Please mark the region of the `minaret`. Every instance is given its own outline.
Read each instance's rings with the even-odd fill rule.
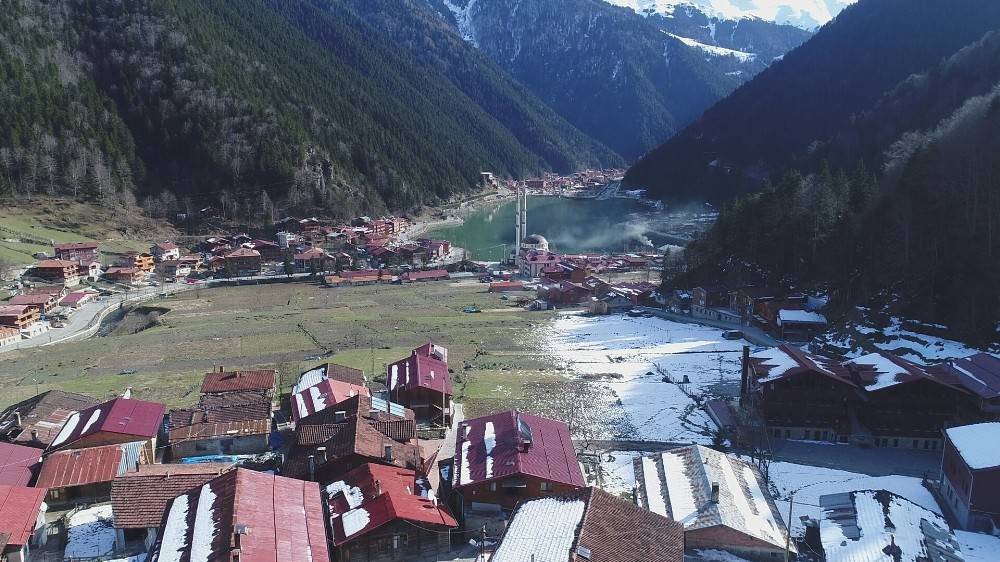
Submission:
[[[520,237],[520,241],[527,237],[527,187],[524,188],[523,195],[523,201],[520,207],[520,226],[521,230]]]
[[[521,197],[520,188],[516,188],[516,201],[515,224],[514,256],[520,251],[522,231],[521,220]]]

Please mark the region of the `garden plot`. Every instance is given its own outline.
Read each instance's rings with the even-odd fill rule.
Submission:
[[[637,440],[685,443],[710,443],[715,425],[699,405],[706,399],[721,396],[732,396],[738,393],[740,372],[740,352],[745,341],[723,339],[719,329],[652,318],[633,318],[623,315],[603,316],[586,316],[572,313],[558,315],[545,332],[544,344],[555,360],[572,371],[576,377],[613,392],[631,425],[637,428]]]

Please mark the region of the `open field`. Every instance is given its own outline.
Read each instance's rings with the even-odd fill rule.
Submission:
[[[163,223],[142,216],[139,210],[118,214],[101,206],[78,202],[63,198],[48,198],[42,197],[27,201],[5,201],[0,211],[0,260],[17,265],[31,264],[34,260],[33,254],[37,252],[53,252],[49,242],[60,243],[83,241],[100,241],[102,252],[114,254],[134,250],[148,250],[151,238],[173,238],[177,233]]]
[[[431,340],[448,347],[458,395],[499,401],[528,381],[562,380],[524,337],[529,328],[547,323],[552,314],[513,309],[497,295],[488,293],[484,284],[469,282],[335,288],[298,283],[198,290],[147,304],[170,309],[155,327],[134,334],[103,337],[49,347],[8,352],[0,358],[0,383],[9,390],[0,397],[0,405],[10,404],[45,389],[58,388],[104,397],[132,386],[136,397],[182,406],[195,403],[201,376],[215,366],[278,368],[285,393],[299,373],[325,360],[338,362],[371,372],[374,363],[377,378],[383,378],[385,364],[405,356],[410,349]],[[462,313],[463,306],[478,305],[484,312],[476,314]],[[135,374],[119,374],[134,368]]]

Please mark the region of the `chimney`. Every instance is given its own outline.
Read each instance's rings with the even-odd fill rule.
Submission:
[[[217,373],[223,373],[224,371],[224,366],[219,364]]]
[[[38,433],[37,429],[32,429],[31,432],[32,441],[38,441]]]
[[[334,414],[334,423],[341,423],[345,421],[346,419],[346,411],[335,411]]]
[[[20,411],[15,411],[15,416],[16,424],[18,427],[22,427],[22,420]]]
[[[711,484],[711,503],[719,503],[719,494],[720,490],[719,483],[713,481]]]
[[[375,493],[375,497],[382,495],[382,491],[381,484],[380,480],[376,479],[375,482],[375,489],[376,489]]]
[[[315,481],[315,455],[309,455],[308,458],[309,469],[310,481]]]
[[[317,447],[316,451],[321,454],[321,462],[326,464],[327,460],[327,448],[324,446],[319,446],[321,447]]]
[[[385,444],[383,448],[384,450],[384,460],[391,463],[393,460],[393,452],[391,444]]]

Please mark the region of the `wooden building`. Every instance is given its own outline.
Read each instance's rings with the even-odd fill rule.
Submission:
[[[0,326],[6,326],[15,328],[19,330],[28,330],[34,323],[38,321],[40,314],[37,309],[24,305],[0,305]]]
[[[77,412],[91,407],[100,403],[95,399],[84,395],[57,390],[49,390],[15,404],[0,412],[0,440],[45,449],[56,438],[68,418]]]
[[[366,464],[356,468],[324,487],[324,497],[329,513],[329,534],[335,550],[335,560],[347,562],[382,562],[437,558],[446,556],[450,549],[450,531],[458,525],[450,513],[433,498],[429,482],[424,475],[413,470],[376,464]]]
[[[119,397],[69,415],[59,432],[51,442],[47,450],[49,452],[66,449],[79,449],[109,445],[142,442],[147,458],[152,459],[155,455],[157,437],[164,420],[165,406],[162,404],[123,397]]]
[[[58,244],[54,246],[55,259],[77,262],[81,264],[87,264],[99,261],[98,243],[94,242],[78,242],[74,243]]]
[[[456,511],[464,521],[474,511],[503,511],[509,513],[519,503],[532,498],[570,493],[586,486],[566,424],[554,420],[519,412],[515,410],[467,420],[459,424],[457,431],[457,443],[451,472]]]
[[[413,350],[410,356],[388,365],[386,378],[390,399],[414,411],[417,423],[421,425],[448,427],[451,422],[453,389],[447,362],[448,352],[446,348],[432,343],[427,343]]]
[[[35,277],[59,284],[65,287],[73,287],[78,285],[80,280],[80,263],[76,261],[55,259],[41,261],[32,268],[32,273]]]
[[[745,559],[768,561],[784,556],[788,531],[768,490],[767,484],[756,466],[733,456],[699,445],[694,445],[671,450],[654,456],[638,457],[634,462],[637,487],[637,504],[655,513],[682,523],[684,530],[684,545],[690,549],[723,550]],[[794,541],[789,548],[795,556]]]
[[[213,455],[234,455],[261,454],[270,450],[270,438],[272,427],[272,393],[268,390],[255,389],[202,394],[197,405],[191,408],[172,410],[168,417],[168,438],[171,458],[175,460],[184,458]]]
[[[997,534],[1000,530],[1000,450],[997,446],[1000,441],[1000,422],[988,422],[951,428],[945,431],[946,439],[943,456],[939,490],[945,509],[953,515],[962,529]]]
[[[75,449],[60,450],[46,454],[36,483],[37,487],[47,489],[46,501],[52,505],[65,505],[77,503],[94,503],[108,501],[111,496],[111,484],[114,478],[135,470],[141,464],[151,464],[154,459],[143,440],[134,442]]]
[[[124,267],[117,266],[110,267],[105,271],[104,276],[110,281],[125,285],[139,285],[145,278],[145,274],[141,269],[134,267]]]

